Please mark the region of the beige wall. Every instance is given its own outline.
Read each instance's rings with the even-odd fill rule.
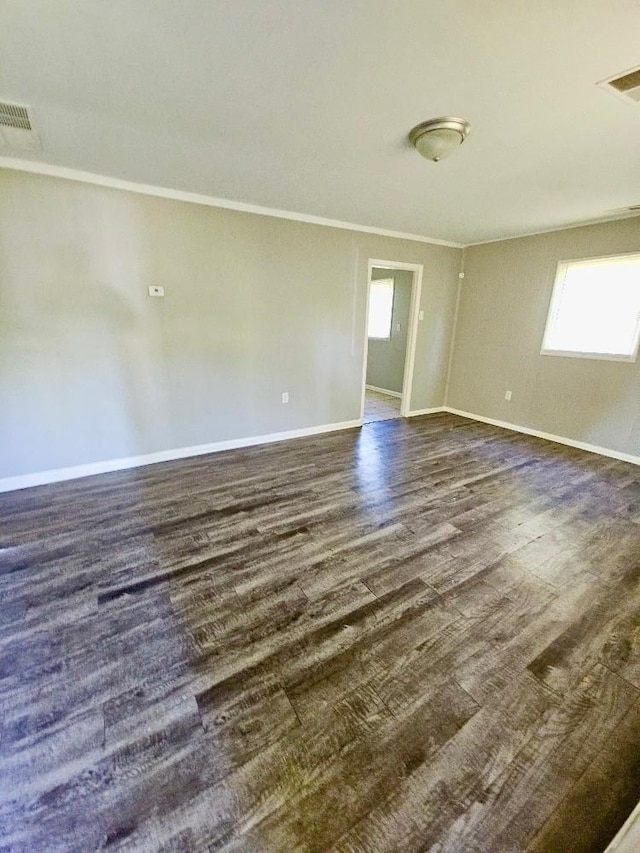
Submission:
[[[626,453],[640,455],[640,364],[539,355],[558,261],[640,250],[640,218],[636,218],[482,245],[465,249],[465,275],[462,288],[447,404],[458,409]],[[511,403],[504,400],[506,389],[514,392]]]
[[[0,169],[0,478],[213,442],[358,419],[360,411],[368,258],[424,264],[422,305],[426,315],[418,330],[412,409],[442,406],[461,250],[167,200],[48,177]],[[164,285],[165,299],[148,298],[147,285]],[[280,403],[283,390],[290,393],[289,406]]]

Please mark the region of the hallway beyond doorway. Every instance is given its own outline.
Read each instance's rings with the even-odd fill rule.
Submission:
[[[400,412],[401,398],[386,394],[366,388],[365,395],[365,402],[363,423],[369,423],[383,420],[387,420],[401,417]]]

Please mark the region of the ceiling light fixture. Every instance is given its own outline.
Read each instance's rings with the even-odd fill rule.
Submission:
[[[412,129],[409,134],[409,139],[421,155],[427,159],[437,162],[451,154],[466,138],[470,131],[470,123],[464,119],[453,117],[441,117],[423,122]]]

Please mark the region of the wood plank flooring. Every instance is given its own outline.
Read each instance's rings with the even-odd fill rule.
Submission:
[[[640,468],[447,415],[371,423],[362,429],[168,463],[0,496],[0,851],[37,851],[432,851],[436,853],[595,853],[604,849],[640,798]]]

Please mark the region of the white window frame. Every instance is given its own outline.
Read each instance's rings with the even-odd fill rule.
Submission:
[[[367,336],[369,340],[386,341],[390,341],[391,339],[393,327],[393,313],[395,297],[395,280],[392,276],[387,278],[373,279],[370,283],[370,288],[376,285],[391,285],[391,309],[389,323],[389,334],[385,336],[370,335],[368,331],[369,320],[370,318],[368,313],[367,317]],[[370,305],[369,303],[367,310],[369,313],[370,309]]]
[[[636,362],[640,346],[640,317],[639,317],[635,334],[635,343],[631,354],[611,353],[604,353],[550,349],[546,344],[561,306],[563,289],[566,273],[569,267],[573,264],[601,263],[605,261],[615,261],[622,258],[629,259],[637,259],[640,263],[640,253],[628,253],[606,256],[562,260],[558,262],[540,353],[541,355],[626,362]]]

